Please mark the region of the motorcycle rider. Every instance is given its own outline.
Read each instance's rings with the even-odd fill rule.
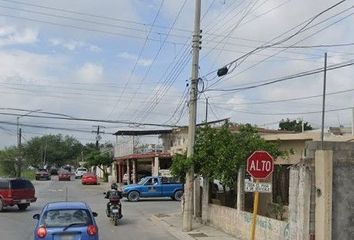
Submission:
[[[123,195],[122,192],[118,190],[118,185],[116,183],[112,183],[111,186],[111,190],[107,191],[105,197],[107,199],[109,199],[113,192],[116,193],[118,193],[119,198],[122,199]],[[112,204],[109,200],[106,206],[107,208],[107,215],[109,218],[110,214],[110,208]],[[122,207],[120,202],[119,204],[119,219],[123,217],[122,212]]]

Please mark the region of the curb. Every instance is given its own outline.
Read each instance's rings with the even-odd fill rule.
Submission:
[[[182,232],[181,230],[177,230],[174,226],[166,222],[162,219],[156,216],[157,215],[152,215],[150,218],[154,223],[164,225],[164,227],[166,227],[168,232],[175,237],[180,240],[194,240],[196,239],[190,236],[189,236],[187,232]]]

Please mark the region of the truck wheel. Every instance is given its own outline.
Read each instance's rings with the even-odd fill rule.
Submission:
[[[135,191],[131,191],[128,195],[127,197],[129,201],[135,202],[139,201],[140,196],[139,192]]]
[[[175,199],[173,200],[180,201],[182,200],[183,192],[182,190],[177,190],[174,194],[173,198]]]
[[[0,197],[0,212],[4,211],[3,210],[3,203]]]
[[[18,206],[19,210],[23,211],[24,209],[25,211],[28,206],[28,204],[18,204]]]

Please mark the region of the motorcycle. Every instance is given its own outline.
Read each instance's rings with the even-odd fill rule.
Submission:
[[[115,190],[112,191],[111,190],[108,197],[109,201],[109,208],[106,208],[106,213],[107,215],[114,224],[116,226],[118,225],[118,221],[122,218],[121,213],[121,205],[120,201],[121,197],[121,193]]]

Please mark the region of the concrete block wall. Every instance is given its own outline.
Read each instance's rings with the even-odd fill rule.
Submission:
[[[246,240],[250,239],[250,235],[252,219],[252,214],[248,212],[238,210],[222,206],[215,205],[213,204],[209,204],[208,219],[209,224],[225,232],[233,235],[240,239]],[[261,216],[257,216],[256,237],[257,240],[290,240],[289,225],[287,222],[273,219]]]
[[[333,240],[342,239],[354,239],[354,166],[354,143],[348,142],[324,142],[323,150],[329,150],[333,151],[333,164],[332,199],[332,238]],[[306,145],[306,156],[315,156],[316,151],[321,149],[321,142],[308,142]]]

